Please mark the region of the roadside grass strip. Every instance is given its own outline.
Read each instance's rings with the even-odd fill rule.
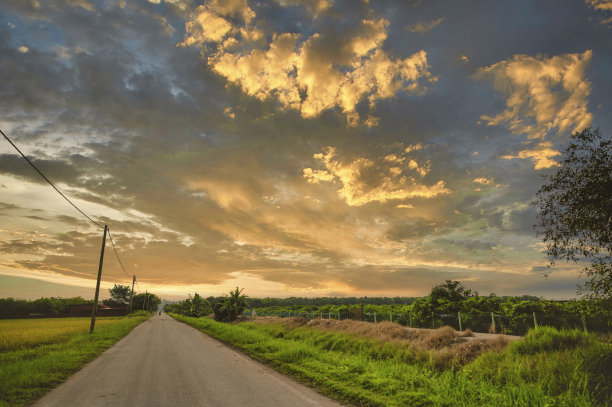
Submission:
[[[66,379],[115,343],[143,321],[147,320],[150,316],[130,317],[108,317],[96,318],[95,334],[89,335],[90,318],[65,318],[0,320],[0,406],[21,406],[29,404]]]
[[[573,406],[612,406],[612,338],[576,331],[559,331],[553,328],[542,327],[529,331],[525,338],[510,344],[495,338],[492,346],[454,336],[452,344],[439,339],[448,336],[449,328],[422,334],[420,338],[383,340],[370,335],[347,332],[346,323],[343,329],[296,322],[289,319],[262,322],[220,323],[208,318],[193,318],[171,314],[178,320],[186,323],[213,337],[233,346],[258,360],[315,388],[334,399],[357,406]],[[475,353],[464,353],[472,344],[480,350]],[[356,325],[355,331],[363,330],[362,326]],[[390,325],[381,329],[392,329]]]

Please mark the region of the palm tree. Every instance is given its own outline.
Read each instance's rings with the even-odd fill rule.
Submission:
[[[225,296],[222,308],[225,312],[228,320],[232,321],[236,320],[238,316],[242,313],[247,306],[247,296],[240,294],[245,289],[240,289],[236,286],[236,290],[230,291],[229,296]]]

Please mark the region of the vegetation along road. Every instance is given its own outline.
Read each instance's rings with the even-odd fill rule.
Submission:
[[[186,406],[190,405],[207,406],[337,406],[340,405],[231,349],[191,327],[164,314],[154,317],[139,326],[100,357],[89,364],[40,400],[34,406],[132,406]]]

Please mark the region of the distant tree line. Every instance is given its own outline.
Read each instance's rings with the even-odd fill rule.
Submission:
[[[312,306],[335,305],[359,304],[363,303],[377,305],[409,305],[415,302],[418,297],[366,297],[318,297],[314,298],[300,297],[278,298],[249,298],[249,306],[252,308],[257,308],[275,306]]]
[[[34,300],[30,300],[9,298],[0,298],[0,318],[23,317],[35,314],[45,316],[54,316],[68,313],[71,306],[76,305],[90,304],[94,301],[84,299],[80,297],[64,298],[56,297],[45,297]]]
[[[249,297],[248,303],[250,308],[277,307],[320,307],[330,305],[340,306],[353,305],[359,305],[362,303],[372,305],[410,305],[424,297],[371,297],[366,296],[362,297],[318,297],[314,298],[300,297],[276,298],[267,297],[265,298],[257,298]],[[504,301],[512,298],[516,298],[526,301],[537,301],[541,298],[534,296],[524,295],[517,297],[511,297],[507,296],[497,297]]]
[[[388,301],[376,303],[370,298],[341,298],[317,299],[324,305],[299,305],[296,300],[290,305],[282,305],[285,299],[276,299],[280,305],[257,307],[250,304],[257,304],[257,299],[249,299],[250,308],[246,312],[255,311],[257,315],[297,316],[363,319],[372,321],[374,312],[378,321],[391,320],[400,324],[426,328],[434,326],[450,325],[458,328],[459,313],[464,326],[480,332],[488,331],[492,321],[491,314],[495,315],[497,331],[503,330],[508,333],[523,334],[534,325],[533,313],[535,313],[540,324],[554,326],[560,328],[579,328],[583,326],[583,319],[587,320],[590,329],[601,332],[612,332],[612,315],[605,301],[583,300],[557,301],[544,299],[533,296],[497,296],[493,294],[482,296],[475,291],[463,287],[459,281],[449,281],[434,287],[428,296],[413,299],[410,304]]]
[[[86,300],[81,297],[62,298],[60,297],[44,297],[35,300],[31,300],[10,298],[0,298],[0,318],[15,318],[33,316],[57,316],[69,314],[71,306],[78,305],[92,304],[93,300]],[[103,304],[113,308],[125,308],[126,310],[129,305],[131,294],[131,290],[129,286],[123,286],[115,284],[113,288],[109,289],[110,298],[102,301]],[[140,293],[134,295],[132,303],[132,311],[144,310],[150,312],[155,312],[162,300],[156,295],[152,293]]]

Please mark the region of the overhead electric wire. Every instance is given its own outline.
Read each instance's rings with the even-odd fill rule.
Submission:
[[[0,132],[4,137],[19,153],[36,171],[42,178],[46,181],[71,205],[84,216],[90,221],[99,227],[104,228],[101,224],[95,221],[79,208],[71,201],[50,181],[36,166],[32,161],[31,162],[8,137],[0,128]]]
[[[133,275],[130,275],[125,269],[125,268],[122,263],[119,256],[113,241],[112,236],[109,228],[108,233],[109,237],[116,257],[122,270],[128,277],[133,278]]]
[[[54,185],[36,166],[9,138],[0,128],[0,132],[4,137],[15,149],[34,169],[46,182],[50,185],[71,205],[84,216],[90,221],[99,227],[104,229],[104,226],[94,220],[79,208]],[[128,273],[122,263],[119,256],[110,233],[110,229],[106,229],[109,236],[114,252],[123,272],[129,277],[132,278],[134,277]]]

